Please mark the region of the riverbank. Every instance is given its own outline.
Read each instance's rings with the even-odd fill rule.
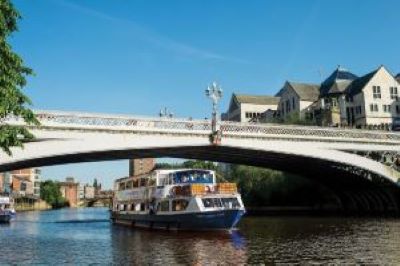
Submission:
[[[52,206],[47,203],[46,201],[39,199],[40,200],[32,201],[24,201],[16,202],[14,205],[14,207],[17,212],[28,211],[37,211],[48,210],[52,209]]]

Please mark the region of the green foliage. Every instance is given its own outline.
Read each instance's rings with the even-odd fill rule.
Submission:
[[[329,202],[332,198],[331,192],[324,187],[308,179],[288,173],[263,168],[240,165],[231,165],[225,174],[227,180],[237,183],[241,193],[244,203],[248,206],[312,206],[325,202]]]
[[[246,206],[251,207],[274,206],[313,206],[334,201],[334,197],[330,191],[321,185],[310,180],[302,177],[287,173],[264,168],[241,165],[228,165],[230,164],[217,165],[212,162],[195,160],[197,161],[189,160],[179,164],[169,164],[167,163],[157,164],[156,169],[186,168],[207,169],[216,170],[217,182],[233,182],[237,183],[239,189],[243,200]]]
[[[42,182],[40,188],[41,189],[40,193],[41,199],[43,199],[44,200],[54,208],[59,208],[64,207],[68,205],[68,203],[64,197],[63,199],[60,189],[59,183],[51,180],[47,180],[47,181]]]
[[[17,22],[20,17],[20,15],[9,0],[0,0],[0,122],[10,115],[21,116],[27,124],[39,124],[33,113],[27,106],[31,105],[31,101],[26,95],[22,93],[22,89],[26,84],[26,76],[33,74],[31,69],[24,66],[23,61],[17,54],[13,52],[11,47],[7,41],[11,34],[17,30]],[[1,123],[0,126],[0,148],[8,154],[11,155],[10,147],[15,146],[22,147],[24,141],[33,139],[33,135],[24,127],[20,126],[11,126]]]
[[[315,125],[317,124],[313,121],[309,119],[303,118],[300,117],[300,113],[298,112],[291,112],[285,119],[283,122],[284,124],[301,125]]]

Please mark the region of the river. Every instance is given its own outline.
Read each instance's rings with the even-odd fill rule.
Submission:
[[[108,264],[139,265],[144,264],[173,265],[247,264],[295,263],[311,264],[342,263],[355,264],[400,264],[400,220],[394,219],[351,218],[281,217],[246,217],[240,222],[238,230],[231,232],[171,232],[142,230],[113,225],[109,222],[107,208],[83,208],[81,209],[66,209],[36,212],[18,213],[17,218],[8,225],[0,224],[0,264]]]

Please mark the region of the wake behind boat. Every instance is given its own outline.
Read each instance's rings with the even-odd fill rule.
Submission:
[[[237,191],[236,184],[232,183],[216,183],[215,172],[210,170],[190,169],[178,169],[176,170],[156,170],[149,174],[140,176],[123,178],[115,181],[114,188],[115,192],[111,217],[113,222],[132,226],[141,227],[163,229],[196,230],[233,229],[245,212],[244,206],[240,195]]]

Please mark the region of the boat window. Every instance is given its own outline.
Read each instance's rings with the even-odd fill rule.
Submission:
[[[133,186],[133,181],[131,180],[127,182],[126,185],[126,189],[131,189]]]
[[[172,211],[182,211],[186,209],[189,203],[188,201],[183,199],[178,199],[180,200],[173,200],[172,203]]]
[[[167,200],[165,201],[160,202],[160,211],[169,211],[169,201]]]
[[[139,203],[135,204],[135,211],[140,211],[141,205],[142,204]]]
[[[140,187],[145,187],[147,182],[146,183],[147,179],[145,178],[140,178]]]
[[[236,208],[240,207],[240,203],[239,203],[237,198],[223,198],[221,199],[223,204],[225,208]]]
[[[183,171],[177,172],[173,174],[173,179],[174,183],[213,183],[213,176],[212,172],[199,170],[189,170],[187,171]]]
[[[133,182],[132,188],[133,186],[133,188],[137,188],[139,184],[139,180],[138,179],[134,179]]]
[[[207,208],[218,207],[222,207],[221,200],[218,198],[204,198],[202,199],[204,207]]]
[[[152,179],[149,179],[149,186],[155,186],[156,184],[156,180],[154,178],[150,178]]]
[[[119,190],[125,190],[125,184],[126,183],[123,182],[119,183]]]
[[[140,203],[140,211],[145,211],[145,203]]]

